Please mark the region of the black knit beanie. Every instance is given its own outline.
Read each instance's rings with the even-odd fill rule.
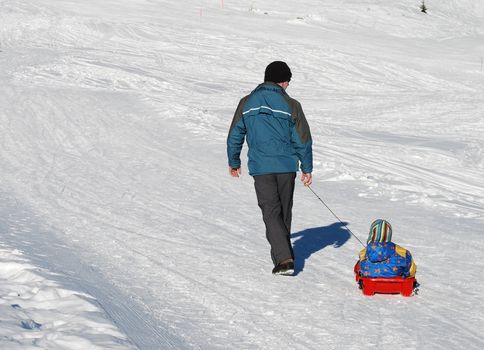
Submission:
[[[286,63],[281,61],[274,61],[267,66],[265,70],[265,74],[264,79],[265,82],[269,81],[270,82],[279,83],[289,81],[291,80],[292,74],[290,69]]]

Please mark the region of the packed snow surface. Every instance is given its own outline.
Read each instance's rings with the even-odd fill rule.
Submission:
[[[116,329],[90,300],[90,296],[63,288],[50,280],[43,277],[36,272],[37,268],[29,263],[18,250],[11,251],[2,245],[0,251],[0,322],[2,326],[0,345],[2,349],[35,349],[33,348],[82,350],[89,349],[134,349],[134,346],[129,346],[125,336]]]
[[[246,0],[103,0],[0,0],[0,349],[346,349],[484,349],[483,259],[484,241],[484,1],[475,0],[426,0],[427,14],[420,12],[420,1],[348,0]],[[286,60],[294,74],[287,92],[301,102],[313,133],[315,170],[312,188],[343,222],[334,217],[308,189],[298,183],[295,198],[292,236],[296,257],[295,277],[272,276],[269,248],[250,176],[244,164],[242,178],[229,178],[225,150],[226,134],[238,101],[262,81],[265,66],[273,60]],[[418,266],[419,293],[407,299],[393,294],[364,297],[354,281],[353,266],[362,247],[345,226],[364,242],[371,221],[382,217],[392,224],[394,241],[410,250]]]

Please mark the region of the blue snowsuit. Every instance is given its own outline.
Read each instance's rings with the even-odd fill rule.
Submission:
[[[408,277],[414,277],[416,272],[416,266],[409,251],[402,247],[391,242],[370,242],[367,247],[360,252],[360,266],[361,272],[364,277],[394,277],[401,276],[405,278]]]

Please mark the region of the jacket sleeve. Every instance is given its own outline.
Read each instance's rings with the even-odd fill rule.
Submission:
[[[406,277],[414,277],[416,273],[417,267],[410,252],[406,249],[398,245],[394,245],[396,246],[396,253],[400,256],[404,258],[405,258],[405,265],[404,269],[403,274]]]
[[[407,268],[408,277],[415,277],[417,267],[414,261],[412,256],[409,251],[407,251],[408,255],[407,256],[407,265],[406,270]]]
[[[366,253],[366,246],[364,249],[359,252],[359,257],[360,261],[363,261],[365,259]]]
[[[243,108],[248,96],[247,96],[240,100],[240,101],[234,115],[229,131],[227,139],[227,149],[228,165],[232,168],[238,168],[241,166],[240,155],[245,138],[246,132],[247,132],[243,118]]]
[[[305,173],[311,173],[313,170],[312,139],[310,130],[309,125],[303,112],[301,104],[297,101],[293,100],[292,112],[292,116],[294,123],[294,127],[292,128],[291,135],[292,142],[297,155],[301,163],[301,170]]]

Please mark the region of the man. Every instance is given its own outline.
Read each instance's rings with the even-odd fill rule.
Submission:
[[[230,176],[238,178],[241,174],[240,151],[246,138],[248,146],[248,164],[249,174],[253,177],[259,207],[261,208],[266,230],[266,235],[271,247],[271,256],[275,266],[272,273],[279,275],[292,275],[294,271],[294,255],[290,240],[290,232],[295,179],[299,166],[302,172],[301,181],[308,186],[312,181],[312,142],[310,129],[299,102],[289,97],[286,91],[292,76],[290,69],[285,62],[275,61],[266,66],[264,81],[249,95],[241,99],[235,113],[227,139],[227,150]]]

